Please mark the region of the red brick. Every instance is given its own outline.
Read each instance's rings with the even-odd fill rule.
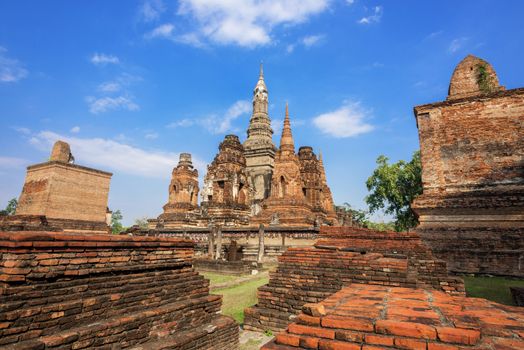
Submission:
[[[393,346],[394,342],[394,338],[390,337],[383,336],[377,335],[366,335],[365,338],[365,342],[370,344],[381,345],[389,346]]]
[[[318,349],[319,338],[307,337],[301,337],[300,340],[299,346],[302,348],[309,349]]]
[[[386,320],[378,320],[375,326],[377,333],[389,334],[416,338],[431,339],[436,339],[436,332],[435,328],[427,325],[417,323],[407,322],[402,322]]]
[[[298,315],[297,320],[298,318],[298,323],[308,325],[320,326],[320,317],[316,317],[310,316],[302,313]]]
[[[350,343],[333,340],[325,340],[321,339],[319,342],[319,346],[318,349],[321,350],[361,350],[361,346],[360,344]]]
[[[334,339],[335,332],[332,330],[321,328],[314,327],[295,324],[291,324],[288,326],[288,330],[290,333],[307,335],[310,336],[323,338]]]
[[[275,340],[278,344],[282,344],[287,345],[298,347],[300,342],[300,337],[298,336],[286,333],[280,333],[276,336]]]
[[[322,318],[321,323],[323,327],[335,328],[355,330],[360,331],[373,331],[374,327],[372,321],[368,319],[357,318],[338,316],[326,316]]]
[[[437,343],[428,343],[428,347],[427,350],[459,350],[459,348],[457,346],[453,345]]]
[[[480,337],[480,331],[476,330],[458,328],[446,327],[436,327],[438,337],[441,341],[451,343],[455,343],[469,345],[475,345],[479,341]]]
[[[422,340],[418,340],[406,338],[395,338],[394,343],[395,347],[400,348],[398,349],[419,350],[426,350],[426,345],[427,345],[426,341]]]

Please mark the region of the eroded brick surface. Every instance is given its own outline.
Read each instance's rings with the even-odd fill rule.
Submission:
[[[59,232],[26,231],[22,232],[0,232],[0,346],[10,349],[71,349],[96,348],[183,349],[235,349],[238,345],[238,327],[232,319],[220,315],[221,297],[209,294],[209,282],[193,270],[192,264],[194,243],[188,240],[167,238],[100,235],[82,235]]]
[[[325,310],[326,314],[320,317],[320,327],[303,321],[313,307],[305,308],[294,323],[290,324],[285,332],[280,333],[273,342],[262,348],[283,350],[290,346],[294,348],[333,349],[417,349],[425,350],[480,349],[524,349],[524,309],[501,305],[487,300],[447,294],[442,291],[380,286],[353,284],[328,297],[317,305]],[[307,347],[300,345],[312,337],[318,339],[318,347]]]
[[[416,198],[411,207],[419,214],[420,225],[417,230],[431,247],[436,256],[447,261],[449,269],[455,272],[524,276],[524,174],[524,88],[505,90],[499,84],[494,70],[487,62],[469,55],[457,66],[452,78],[449,95],[446,101],[414,107],[419,134],[422,168],[423,194]],[[484,67],[484,83],[479,77],[479,67]]]
[[[286,325],[299,313],[304,305],[311,307],[308,303],[317,303],[346,286],[357,284],[367,284],[397,287],[419,288],[440,290],[450,294],[464,295],[464,286],[461,279],[448,276],[445,262],[435,258],[416,233],[377,232],[370,230],[351,227],[322,227],[319,238],[313,247],[289,248],[279,259],[279,265],[276,271],[270,274],[270,282],[258,289],[258,304],[245,310],[245,328],[262,331],[269,329],[277,331],[285,329]],[[313,316],[322,316],[322,310],[316,310]],[[363,305],[361,312],[365,313],[372,312]],[[415,309],[409,317],[418,317]]]

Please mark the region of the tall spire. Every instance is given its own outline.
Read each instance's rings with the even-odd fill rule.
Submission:
[[[263,70],[263,63],[261,60],[260,67],[259,79],[262,79],[262,81],[264,77]]]
[[[290,121],[289,114],[288,104],[286,101],[285,115],[280,144],[280,150],[283,151],[287,151],[293,153],[294,153],[294,142],[292,134]]]
[[[271,121],[268,114],[268,91],[264,81],[262,62],[260,68],[259,78],[253,92],[253,112],[250,120],[250,124],[247,131],[247,139],[244,146],[248,146],[249,144],[254,143],[263,147],[269,146],[273,147],[272,138],[273,131],[271,128]],[[255,137],[258,141],[254,141]],[[263,140],[263,143],[259,142]]]

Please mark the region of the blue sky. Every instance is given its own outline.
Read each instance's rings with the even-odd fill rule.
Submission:
[[[202,176],[225,134],[234,133],[244,140],[250,114],[252,91],[257,80],[259,63],[263,61],[270,102],[270,114],[275,126],[275,140],[278,144],[285,103],[289,102],[296,146],[309,145],[322,152],[329,182],[337,204],[347,202],[364,209],[365,181],[374,168],[377,156],[384,154],[394,160],[409,159],[418,146],[418,136],[412,106],[445,99],[451,74],[456,64],[470,52],[492,63],[503,86],[514,88],[524,86],[524,27],[522,21],[524,1],[423,1],[237,0],[59,1],[0,1],[0,207],[20,194],[27,165],[45,161],[55,139],[70,141],[77,163],[113,172],[109,202],[111,209],[122,209],[126,225],[143,216],[156,217],[167,200],[170,174],[180,152],[191,152]]]

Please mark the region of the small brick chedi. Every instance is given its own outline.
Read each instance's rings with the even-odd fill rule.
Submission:
[[[211,224],[229,227],[256,227],[260,224],[310,228],[318,225],[351,224],[351,220],[340,220],[335,210],[331,192],[328,186],[322,158],[315,155],[312,148],[308,146],[301,147],[296,155],[288,107],[286,103],[285,119],[281,137],[280,148],[276,148],[272,140],[273,131],[268,111],[268,92],[261,67],[260,75],[253,93],[253,111],[247,132],[247,138],[242,145],[237,135],[227,135],[220,145],[218,153],[207,169],[201,193],[201,206],[196,206],[196,195],[198,191],[198,177],[190,162],[190,156],[186,154],[177,167],[173,170],[172,179],[169,189],[169,202],[164,208],[164,213],[157,218],[149,221],[149,229],[171,229],[207,227]],[[190,187],[194,197],[178,196],[179,191],[187,192]]]
[[[107,172],[98,170],[75,164],[69,145],[62,141],[58,141],[54,144],[49,162],[29,166],[23,188],[16,211],[17,216],[24,215],[45,216],[46,220],[54,226],[66,229],[70,232],[108,233],[107,212],[109,187],[112,174]]]
[[[423,193],[411,205],[419,216],[420,223],[417,230],[432,249],[436,256],[447,261],[449,270],[456,272],[524,276],[524,88],[506,90],[500,85],[494,69],[488,62],[470,55],[457,66],[452,76],[446,101],[418,106],[414,109],[419,133],[422,167]]]

